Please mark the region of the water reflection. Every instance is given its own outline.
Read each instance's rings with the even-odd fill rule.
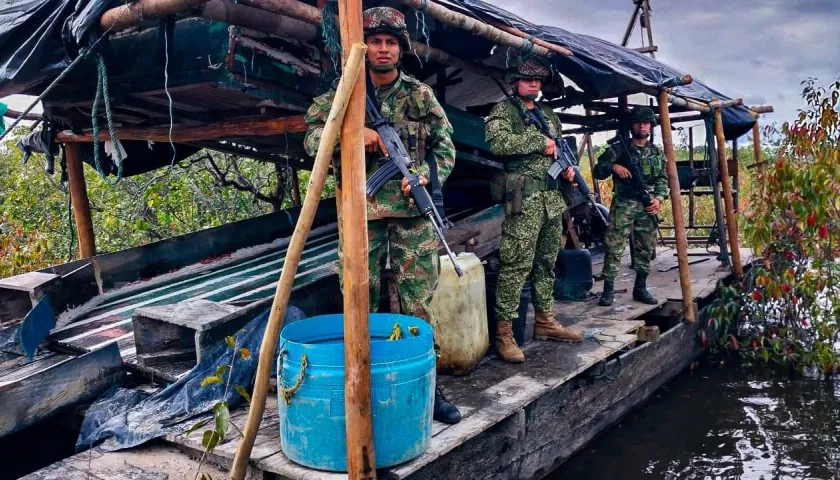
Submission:
[[[608,431],[585,450],[550,475],[548,479],[625,480],[700,480],[840,479],[840,384],[832,381],[809,379],[785,379],[744,373],[736,369],[707,367],[682,375],[655,395],[643,408],[630,414],[621,424]]]

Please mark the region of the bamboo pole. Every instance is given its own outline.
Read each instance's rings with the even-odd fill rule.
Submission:
[[[95,237],[90,206],[83,169],[81,146],[77,144],[65,144],[69,188],[79,242],[79,251],[81,259],[96,256]]]
[[[303,133],[308,129],[303,114],[285,117],[258,119],[249,118],[245,119],[233,119],[217,123],[190,127],[175,127],[171,133],[171,138],[168,127],[142,128],[143,127],[116,129],[117,137],[122,140],[144,140],[160,142],[167,142],[184,143],[247,136],[267,136],[282,135],[288,133]],[[88,130],[78,134],[68,130],[59,132],[55,137],[58,142],[72,143],[93,141],[92,131]],[[99,132],[99,141],[105,141],[110,140],[110,134],[106,129]]]
[[[107,10],[100,19],[99,25],[102,30],[115,32],[140,25],[144,21],[153,20],[189,10],[203,5],[209,0],[138,0]]]
[[[684,306],[684,319],[688,322],[695,322],[694,301],[691,285],[688,257],[688,245],[686,236],[679,183],[668,108],[668,93],[663,91],[658,98],[660,116],[662,140],[667,162],[667,172],[674,223],[679,270],[679,274]]]
[[[258,8],[254,8],[238,3],[232,3],[228,0],[210,0],[205,5],[200,14],[202,18],[243,27],[270,34],[285,37],[290,37],[307,41],[313,41],[317,36],[317,30],[311,24],[295,18],[274,14]]]
[[[230,480],[242,480],[245,476],[257,432],[263,416],[279,333],[281,329],[298,264],[319,203],[339,132],[342,127],[348,107],[351,90],[361,77],[359,73],[362,69],[366,47],[362,44],[354,44],[350,50],[345,68],[336,90],[336,94],[322,135],[300,216],[289,244],[284,267],[278,282],[270,315],[260,349],[255,385],[243,437],[235,455],[230,475]]]
[[[719,166],[721,175],[722,191],[725,208],[727,228],[733,265],[737,279],[740,279],[743,275],[738,238],[737,224],[734,209],[732,193],[729,175],[728,161],[726,158],[726,142],[723,131],[722,113],[720,108],[716,108],[714,113],[715,119],[715,133],[717,138]]]
[[[343,252],[342,257],[344,306],[345,416],[348,479],[353,480],[367,480],[376,479],[371,397],[371,374],[369,316],[370,309],[369,300],[369,262],[366,195],[365,190],[366,175],[363,139],[365,120],[365,75],[360,75],[356,80],[349,102],[346,118],[340,137],[341,160],[340,175],[342,184],[341,197],[340,223],[339,227],[342,232]],[[363,41],[362,0],[338,0],[340,33],[344,54],[348,55],[350,44]]]
[[[512,34],[506,32],[484,22],[451,10],[437,3],[427,0],[399,0],[405,5],[428,13],[442,23],[466,30],[495,43],[521,49],[527,41]],[[533,45],[533,53],[542,57],[548,57],[552,52],[548,49],[539,45]]]
[[[498,29],[522,39],[526,39],[535,45],[537,45],[559,54],[566,56],[574,56],[573,52],[570,50],[561,46],[547,42],[539,38],[531,36],[514,27],[495,22],[489,24]]]

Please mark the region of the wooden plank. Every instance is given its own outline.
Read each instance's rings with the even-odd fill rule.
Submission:
[[[43,289],[49,283],[57,279],[59,275],[35,271],[0,279],[0,289],[5,289],[22,291],[33,294]]]
[[[198,457],[191,458],[175,447],[161,442],[154,441],[135,448],[113,452],[105,452],[98,448],[83,452],[24,477],[20,480],[158,480],[193,479],[198,469]],[[201,472],[209,474],[215,479],[226,479],[226,471],[206,461],[201,468]]]
[[[123,364],[116,344],[78,357],[59,356],[60,360],[51,359],[21,370],[26,375],[21,377],[21,372],[16,372],[0,382],[0,396],[3,400],[3,407],[0,411],[0,436],[3,436],[52,416],[75,404],[94,398],[103,392],[113,384],[119,382],[124,374]],[[44,364],[44,368],[36,367]]]

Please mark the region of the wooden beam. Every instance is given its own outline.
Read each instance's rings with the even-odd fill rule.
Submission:
[[[679,182],[672,137],[670,117],[668,110],[668,93],[663,91],[658,99],[660,114],[660,121],[663,145],[667,162],[667,172],[675,231],[679,270],[679,275],[684,307],[684,319],[688,322],[695,322],[694,301],[691,285],[690,273],[688,261],[688,248],[682,206]]]
[[[132,27],[138,26],[145,21],[157,19],[192,9],[205,4],[209,0],[136,0],[135,2],[129,3],[107,10],[100,19],[99,26],[103,31],[117,32]]]
[[[261,9],[249,6],[245,1],[238,3],[232,3],[227,0],[210,0],[204,7],[200,16],[207,19],[247,28],[273,35],[284,37],[291,37],[306,41],[313,41],[317,36],[317,29],[311,24],[296,18],[274,14]]]
[[[743,274],[743,268],[741,263],[737,224],[734,209],[731,185],[730,183],[728,162],[726,159],[726,142],[723,131],[722,112],[722,108],[715,108],[715,134],[717,139],[719,164],[720,168],[723,198],[725,206],[726,221],[731,253],[736,276],[739,280]]]
[[[647,32],[648,42],[648,46],[653,46],[653,37],[651,25],[651,11],[650,7],[649,0],[642,0],[642,5],[645,24]],[[649,52],[651,57],[655,59],[655,50]]]
[[[476,35],[498,44],[521,49],[526,41],[513,34],[504,31],[477,19],[454,11],[432,1],[426,0],[399,0],[405,5],[428,13],[442,23],[466,30]],[[543,46],[536,45],[532,47],[534,54],[543,57],[548,57],[552,52]]]
[[[754,106],[746,107],[750,110],[755,114],[773,113],[775,108],[771,105],[763,105],[761,106]]]
[[[248,24],[235,22],[243,22],[246,17],[242,12],[236,16],[228,16],[229,23],[259,30],[270,28],[274,31],[280,31],[284,28],[281,22],[299,21],[315,27],[322,25],[322,12],[317,8],[296,0],[241,0],[239,5],[233,5],[227,4],[226,8],[233,12],[236,7],[251,8],[261,11],[262,16],[260,19],[264,27],[252,22]],[[461,68],[477,74],[503,78],[505,74],[503,70],[472,62],[465,61],[435,47],[427,47],[424,43],[412,42],[412,47],[421,58],[427,56],[432,60],[445,65]],[[300,33],[302,40],[314,40],[318,33],[314,27],[310,30],[295,27],[295,31]],[[224,0],[211,0],[208,7],[214,2]]]
[[[232,119],[219,123],[190,127],[176,127],[171,134],[171,141],[177,143],[186,143],[199,141],[252,136],[266,136],[281,135],[289,133],[306,133],[307,127],[303,115],[297,115],[279,118],[255,119],[251,118],[238,120]],[[170,142],[170,135],[168,127],[160,128],[131,128],[117,129],[117,138],[123,140],[144,140],[160,142]],[[56,140],[62,143],[93,142],[92,130],[77,134],[69,130],[65,130],[57,133]],[[110,133],[105,130],[99,132],[99,141],[110,140]]]
[[[496,22],[490,22],[491,25],[498,29],[522,39],[526,39],[535,45],[547,48],[549,50],[565,56],[573,56],[573,51],[555,44],[550,43],[536,37],[530,36],[515,27]]]
[[[653,45],[655,46],[650,46],[633,48],[635,51],[643,54],[646,53],[654,53],[658,51],[658,46]]]
[[[23,120],[32,121],[39,121],[44,119],[41,114],[34,113],[30,113],[24,114],[21,112],[12,109],[8,109],[4,115],[6,117],[17,119],[21,117]]]
[[[374,445],[371,394],[371,371],[369,314],[370,310],[369,293],[370,284],[366,195],[365,190],[366,175],[364,147],[366,72],[357,77],[348,103],[346,115],[340,136],[341,167],[340,172],[342,186],[339,216],[341,229],[344,306],[345,414],[346,425],[347,471],[349,480],[375,480],[377,476]],[[364,43],[361,0],[338,0],[338,6],[341,42],[345,58],[349,55],[352,44]]]
[[[83,168],[81,146],[77,144],[66,144],[65,151],[67,165],[69,188],[76,226],[79,242],[79,248],[80,258],[88,258],[96,255],[95,237]]]
[[[626,46],[628,42],[634,28],[636,20],[641,9],[640,3],[635,3],[634,11],[627,26],[624,34],[622,38],[621,46]]]

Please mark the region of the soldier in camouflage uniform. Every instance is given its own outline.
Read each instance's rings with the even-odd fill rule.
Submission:
[[[655,219],[668,192],[668,185],[664,157],[661,150],[649,141],[650,129],[657,124],[653,110],[647,107],[634,107],[631,113],[632,143],[628,145],[630,158],[624,158],[622,163],[628,162],[638,165],[644,177],[647,192],[652,196],[652,204],[646,209],[638,198],[634,198],[635,189],[631,183],[631,171],[617,163],[620,155],[628,155],[611,146],[599,156],[594,172],[595,178],[602,180],[612,175],[614,180],[614,193],[610,215],[610,223],[606,236],[606,254],[603,268],[604,288],[599,304],[603,306],[612,305],[614,300],[614,282],[625,247],[625,240],[632,231],[634,238],[636,276],[632,299],[654,306],[659,301],[647,291],[646,280],[650,270],[650,263],[654,255],[657,230]]]
[[[399,69],[402,52],[411,47],[403,13],[388,7],[376,7],[363,11],[363,26],[367,48],[367,69],[383,118],[390,120],[401,135],[406,149],[424,186],[430,176],[429,162],[435,162],[439,184],[443,184],[454,166],[455,150],[451,137],[453,129],[431,88]],[[431,308],[431,301],[439,280],[440,258],[437,252],[437,239],[429,219],[421,214],[410,200],[410,188],[405,178],[389,180],[373,197],[367,197],[370,287],[370,305],[372,312],[378,309],[380,294],[380,261],[388,251],[398,288],[402,312],[421,318],[434,325],[434,313]],[[311,157],[316,155],[322,133],[335,93],[334,89],[316,98],[306,114],[306,121],[309,125],[305,140],[306,151]],[[380,167],[380,157],[387,152],[376,130],[364,128],[364,140],[368,178]],[[461,413],[435,389],[434,418],[445,423],[458,423]],[[342,254],[342,245],[339,241],[339,258]]]
[[[551,75],[551,69],[536,58],[529,58],[512,68],[506,75],[506,81],[513,88],[513,100],[505,100],[495,105],[486,120],[486,138],[493,153],[506,158],[505,165],[507,172],[526,176],[521,212],[506,214],[503,224],[500,251],[501,268],[498,279],[496,308],[497,320],[496,350],[504,360],[515,363],[524,362],[524,356],[513,335],[512,322],[517,318],[521,292],[527,277],[531,274],[534,286],[535,338],[577,342],[582,340],[581,336],[563,327],[552,316],[553,299],[554,267],[561,245],[562,227],[561,219],[566,206],[562,193],[548,180],[547,170],[558,155],[555,142],[542,133],[536,125],[525,125],[521,108],[529,109],[542,116],[555,136],[562,134],[560,120],[548,105],[535,102],[540,90]],[[565,179],[572,182],[575,172],[570,168],[560,175]]]

